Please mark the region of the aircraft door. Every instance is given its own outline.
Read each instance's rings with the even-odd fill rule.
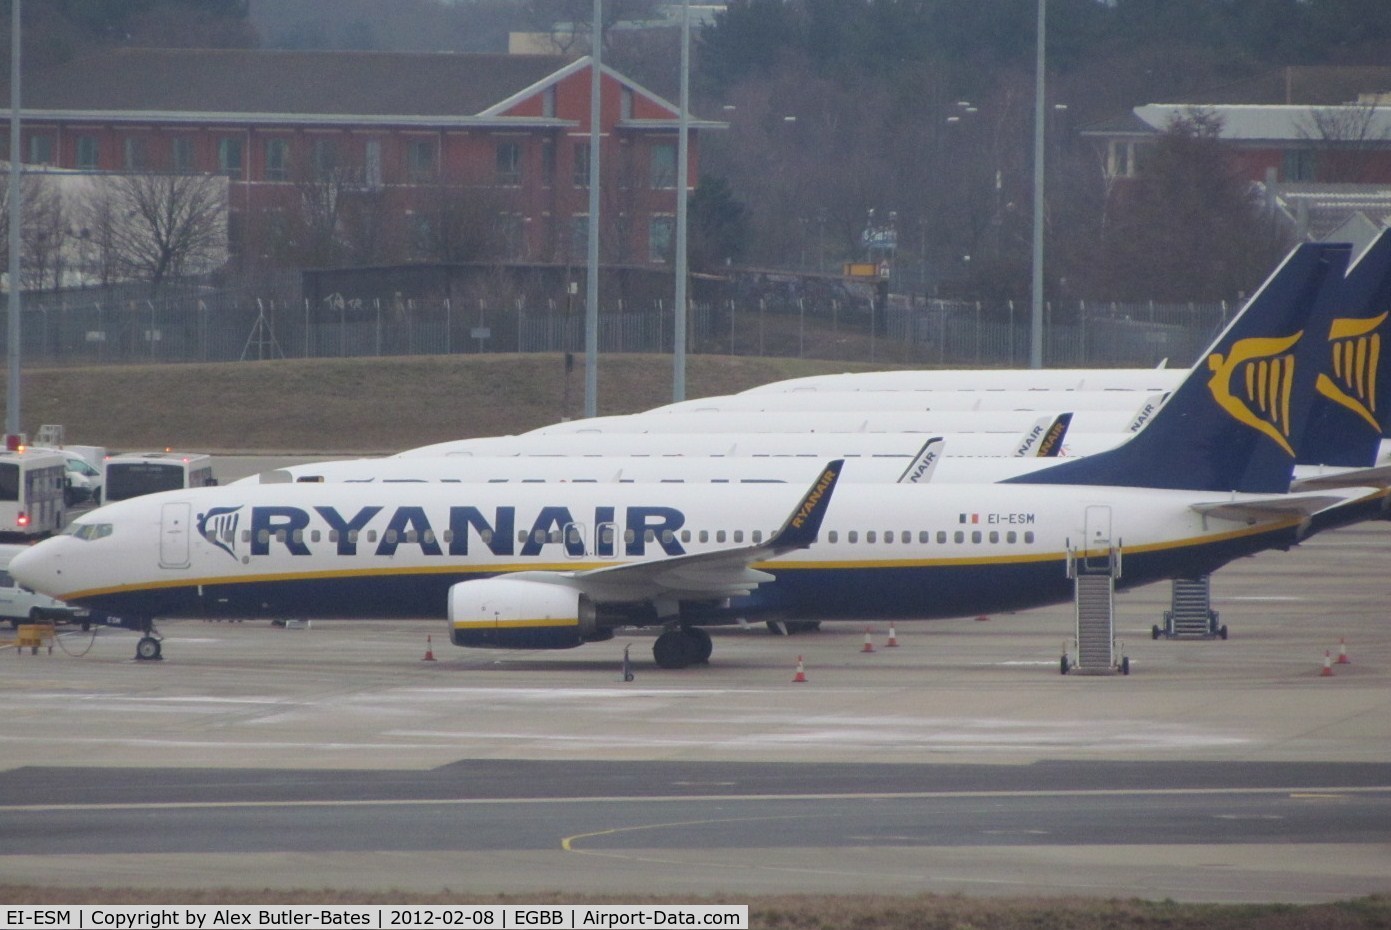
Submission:
[[[1084,518],[1084,568],[1090,571],[1107,571],[1110,566],[1110,553],[1112,542],[1112,510],[1110,506],[1100,505],[1090,505],[1085,507]]]
[[[190,549],[189,528],[191,512],[191,505],[184,502],[163,504],[161,510],[160,549],[160,568],[187,568],[190,563]]]

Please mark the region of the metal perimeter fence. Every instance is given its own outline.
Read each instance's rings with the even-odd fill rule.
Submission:
[[[22,308],[22,357],[27,365],[67,365],[530,352],[584,351],[583,307],[522,299],[507,302],[354,298],[338,295],[314,303],[297,297],[180,285],[163,288],[157,297],[118,288],[25,295]],[[690,353],[805,357],[855,361],[973,367],[1024,366],[1029,360],[1030,319],[1027,305],[893,298],[885,309],[867,303],[804,298],[780,300],[745,298],[692,303],[689,313],[687,347]],[[1189,366],[1227,322],[1235,308],[1226,303],[1176,304],[1080,301],[1046,306],[1044,362],[1047,367],[1151,367],[1161,362]],[[647,304],[604,306],[599,315],[599,349],[603,352],[672,352],[674,318],[669,300]]]

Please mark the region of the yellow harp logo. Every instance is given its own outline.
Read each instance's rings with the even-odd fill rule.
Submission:
[[[1291,398],[1295,371],[1295,360],[1292,350],[1303,335],[1302,331],[1290,337],[1278,338],[1251,338],[1238,341],[1225,359],[1219,352],[1208,356],[1208,367],[1213,372],[1208,385],[1214,399],[1232,417],[1266,435],[1293,457],[1294,452],[1289,442]]]
[[[1332,377],[1325,373],[1320,374],[1316,382],[1316,389],[1319,394],[1348,409],[1363,419],[1377,432],[1381,431],[1376,408],[1376,393],[1381,341],[1380,333],[1376,331],[1387,318],[1389,311],[1370,319],[1335,319],[1329,333]]]

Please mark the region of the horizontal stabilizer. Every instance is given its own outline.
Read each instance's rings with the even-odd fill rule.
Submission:
[[[1348,497],[1327,495],[1301,495],[1292,494],[1263,498],[1255,498],[1207,503],[1197,503],[1190,505],[1191,509],[1207,517],[1251,524],[1276,521],[1293,517],[1309,517],[1328,508],[1346,503]]]
[[[1391,485],[1391,465],[1369,468],[1340,470],[1321,475],[1296,478],[1291,485],[1291,492],[1312,491],[1352,487],[1385,487]]]

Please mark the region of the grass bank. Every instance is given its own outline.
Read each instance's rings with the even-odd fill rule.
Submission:
[[[21,380],[23,429],[33,437],[41,423],[63,424],[68,442],[126,450],[170,447],[195,451],[388,452],[445,440],[521,432],[584,413],[585,374],[582,356],[568,372],[561,354],[423,356],[362,359],[309,359],[257,362],[25,369]],[[687,397],[732,393],[772,381],[808,375],[885,367],[851,362],[754,357],[692,356],[687,365]],[[670,355],[603,355],[598,373],[598,411],[602,415],[636,412],[671,402],[673,374]]]

